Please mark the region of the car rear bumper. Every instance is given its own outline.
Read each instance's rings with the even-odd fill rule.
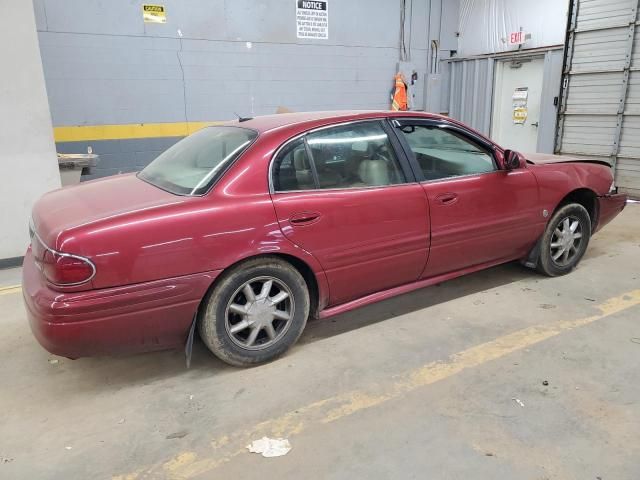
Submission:
[[[598,197],[598,221],[594,229],[594,233],[599,230],[607,224],[625,208],[627,198],[626,194],[614,193]]]
[[[63,293],[50,289],[35,265],[30,248],[25,256],[23,267],[23,296],[31,328],[36,338],[45,349],[54,354],[71,358],[118,353],[128,353],[181,347],[185,341],[196,310],[207,290],[220,271],[213,271],[132,285],[73,293]]]

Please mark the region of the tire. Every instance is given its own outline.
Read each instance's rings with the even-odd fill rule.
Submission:
[[[539,260],[537,266],[538,271],[546,275],[553,277],[567,274],[574,269],[586,251],[591,235],[591,220],[588,212],[581,204],[572,203],[563,206],[556,211],[549,222],[541,240]],[[571,234],[566,234],[567,230]]]
[[[263,257],[242,263],[225,273],[206,297],[198,321],[199,334],[209,349],[221,360],[234,366],[247,367],[271,361],[284,353],[296,342],[305,328],[310,308],[310,299],[306,282],[300,273],[290,264],[275,257]]]

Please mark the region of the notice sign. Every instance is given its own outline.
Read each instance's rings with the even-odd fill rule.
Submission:
[[[296,10],[297,38],[318,39],[328,39],[328,0],[296,0]]]
[[[166,23],[166,13],[164,5],[159,5],[143,4],[143,19],[145,23]]]
[[[519,87],[514,90],[512,97],[512,119],[514,124],[523,124],[526,122],[528,114],[528,87]]]

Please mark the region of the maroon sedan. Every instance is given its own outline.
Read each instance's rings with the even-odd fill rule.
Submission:
[[[325,317],[504,262],[518,260],[552,277],[570,272],[582,258],[592,234],[625,208],[625,196],[615,193],[610,166],[595,161],[522,155],[503,148],[457,121],[430,114],[380,111],[283,114],[236,121],[203,129],[170,148],[138,174],[118,175],[45,194],[34,206],[31,225],[32,243],[25,256],[23,290],[31,327],[39,342],[50,352],[72,358],[90,355],[183,347],[196,326],[205,344],[221,359],[235,365],[252,365],[276,358],[296,342],[309,317]]]

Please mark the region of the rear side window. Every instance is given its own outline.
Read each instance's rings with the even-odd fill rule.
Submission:
[[[303,139],[299,139],[286,145],[275,160],[273,168],[273,185],[274,191],[290,191],[314,189],[315,186],[313,174]]]
[[[390,141],[380,122],[363,122],[323,129],[309,134],[304,138],[290,144],[283,149],[275,160],[273,172],[273,185],[275,191],[322,189],[361,188],[399,184],[406,180]]]
[[[219,127],[206,127],[180,141],[161,154],[138,174],[139,178],[149,183],[172,193],[183,195],[201,195],[207,192],[212,185],[237,158],[245,151],[258,135],[255,131],[245,128],[221,126]]]

